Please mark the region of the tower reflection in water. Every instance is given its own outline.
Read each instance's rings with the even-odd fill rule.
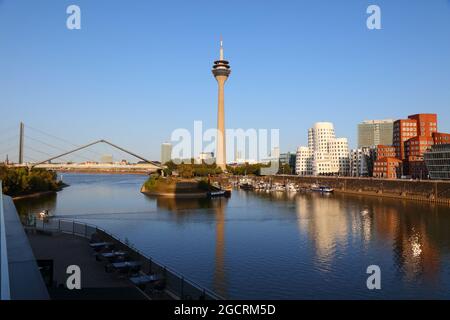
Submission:
[[[213,281],[213,290],[222,296],[227,297],[227,284],[225,262],[225,208],[229,199],[220,197],[222,198],[210,199],[186,199],[164,198],[157,198],[157,207],[178,213],[194,214],[196,209],[207,209],[206,211],[215,215],[211,217],[215,220],[216,229],[214,266]],[[178,214],[178,218],[182,219],[184,218]]]

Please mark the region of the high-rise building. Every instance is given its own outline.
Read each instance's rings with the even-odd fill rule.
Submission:
[[[387,120],[368,120],[364,121],[358,125],[358,148],[375,146],[380,144],[385,145],[392,145],[393,141],[393,127],[394,121],[389,119]]]
[[[162,143],[161,148],[161,164],[164,164],[168,162],[172,159],[172,144],[170,143],[164,142],[166,143]]]
[[[333,124],[328,122],[318,122],[313,127],[308,130],[308,147],[299,147],[297,151],[296,169],[296,173],[300,175],[349,175],[349,157],[348,142],[346,138],[336,138]]]
[[[218,84],[218,112],[217,129],[216,152],[216,163],[218,167],[225,171],[226,169],[226,156],[225,133],[225,122],[224,99],[224,87],[227,80],[231,72],[230,66],[228,61],[224,60],[223,43],[221,39],[220,44],[220,51],[219,60],[215,61],[213,67],[212,72]]]
[[[393,140],[393,144],[396,150],[396,158],[403,160],[405,159],[404,143],[409,139],[417,136],[417,121],[410,119],[401,119],[394,122]]]

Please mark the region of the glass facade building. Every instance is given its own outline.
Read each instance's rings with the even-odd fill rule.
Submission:
[[[447,180],[450,179],[450,144],[441,144],[439,145],[433,145],[430,150],[424,153],[424,158],[429,175],[431,179],[443,179]]]

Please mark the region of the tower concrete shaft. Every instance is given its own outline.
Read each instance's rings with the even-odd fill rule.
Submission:
[[[225,83],[228,77],[231,72],[230,66],[228,61],[224,60],[223,49],[223,45],[221,40],[220,45],[220,60],[215,61],[213,67],[212,72],[218,84],[218,108],[217,129],[216,152],[216,163],[224,172],[226,169],[226,162],[225,123],[224,96],[224,89]]]

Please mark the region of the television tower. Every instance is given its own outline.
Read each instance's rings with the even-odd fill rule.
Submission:
[[[217,129],[216,152],[216,163],[224,172],[226,169],[226,155],[225,132],[224,105],[224,86],[227,79],[231,72],[230,66],[228,61],[224,60],[223,42],[221,38],[220,45],[220,51],[219,60],[215,61],[212,68],[212,72],[218,84],[218,116]]]

